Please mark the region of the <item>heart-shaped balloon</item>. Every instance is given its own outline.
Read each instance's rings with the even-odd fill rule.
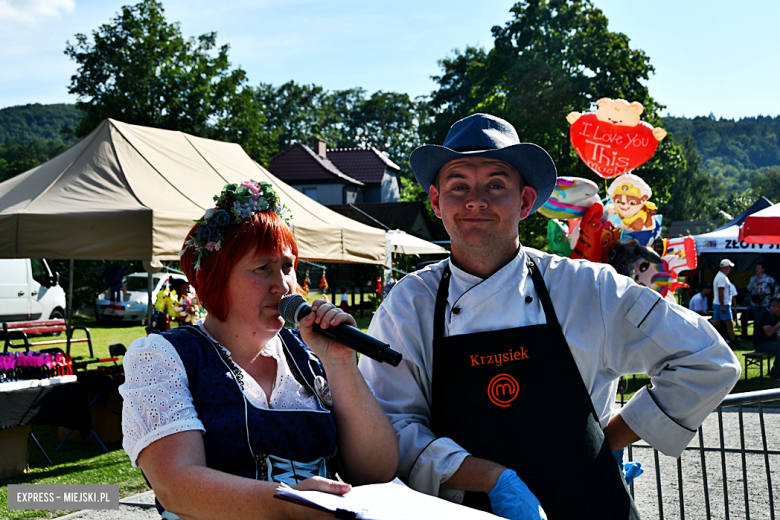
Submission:
[[[570,127],[570,139],[578,155],[585,164],[598,175],[604,178],[611,178],[632,171],[649,160],[657,149],[658,141],[653,134],[653,127],[645,122],[640,122],[635,126],[621,125],[599,120],[594,113],[586,113],[579,117]]]

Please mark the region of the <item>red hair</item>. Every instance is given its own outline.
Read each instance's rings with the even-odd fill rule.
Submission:
[[[199,270],[194,270],[195,260],[193,247],[188,248],[180,258],[182,269],[196,292],[201,305],[213,316],[224,323],[230,310],[230,303],[226,289],[228,279],[233,267],[243,258],[253,250],[255,256],[280,256],[287,248],[295,257],[295,268],[298,261],[298,250],[297,243],[291,230],[281,217],[270,210],[253,214],[250,218],[244,219],[240,224],[228,225],[219,250],[211,251],[206,260],[202,262]],[[185,241],[197,233],[197,223],[189,232]]]

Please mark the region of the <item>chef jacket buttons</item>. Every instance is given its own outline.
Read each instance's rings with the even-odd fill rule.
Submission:
[[[459,315],[461,311],[461,308],[457,307],[455,307],[452,309],[452,313],[456,315]]]
[[[533,301],[533,297],[529,295],[527,297],[526,295],[525,301],[528,305],[529,304]]]

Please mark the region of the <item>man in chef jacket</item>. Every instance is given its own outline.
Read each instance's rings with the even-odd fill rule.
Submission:
[[[504,119],[477,113],[453,124],[443,146],[425,144],[409,157],[418,182],[429,192],[432,207],[451,237],[452,257],[399,280],[371,322],[369,333],[403,353],[403,361],[397,369],[362,356],[359,365],[396,430],[402,453],[397,475],[415,489],[514,519],[620,519],[639,518],[622,474],[622,448],[642,438],[666,455],[678,457],[708,414],[716,407],[740,377],[740,364],[717,332],[699,315],[662,299],[659,294],[617,274],[610,266],[560,257],[520,246],[517,225],[546,202],[556,184],[556,167],[547,152],[535,144],[521,142],[514,128]],[[653,386],[643,388],[621,409],[613,409],[619,376],[648,373]]]

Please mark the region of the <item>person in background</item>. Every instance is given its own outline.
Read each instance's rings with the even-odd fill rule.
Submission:
[[[728,345],[733,349],[736,345],[736,338],[734,332],[732,315],[731,310],[731,295],[730,282],[727,276],[735,265],[728,259],[722,259],[719,265],[720,269],[716,275],[713,284],[713,291],[714,295],[713,304],[713,316],[712,325],[718,330],[723,322],[726,328],[726,340]]]
[[[204,320],[133,341],[124,359],[125,383],[121,386],[123,445],[134,467],[140,467],[156,495],[158,510],[166,520],[227,518],[232,519],[333,518],[329,515],[273,497],[281,482],[297,489],[344,495],[350,486],[391,480],[398,462],[398,445],[393,429],[358,369],[355,351],[312,330],[315,323],[324,329],[344,323],[355,325],[354,319],[323,299],[313,301],[311,313],[300,321],[300,331],[286,328],[277,308],[283,296],[300,292],[296,282],[297,242],[285,219],[288,213],[269,183],[248,182],[226,185],[216,202],[189,232],[181,256],[182,268],[208,313]],[[346,482],[334,481],[335,472]]]
[[[692,297],[689,303],[689,309],[697,313],[702,316],[706,316],[709,309],[708,296],[712,293],[712,289],[710,285],[705,283],[702,287],[700,292]]]
[[[757,318],[761,311],[768,308],[772,299],[778,297],[780,289],[775,279],[766,273],[763,264],[758,263],[755,268],[756,274],[750,278],[747,289],[750,294],[750,303],[753,319]]]
[[[775,356],[775,361],[769,373],[771,377],[780,378],[780,372],[777,357],[780,353],[780,345],[777,334],[780,329],[780,299],[773,299],[768,308],[761,311],[758,316],[754,321],[753,345],[756,352],[761,352],[768,353]]]
[[[349,313],[349,309],[350,309],[347,292],[347,287],[342,285],[341,289],[340,302],[339,307],[343,312]]]
[[[119,264],[114,263],[108,266],[102,274],[103,281],[108,285],[110,292],[110,303],[122,303],[122,293],[125,289],[123,282],[125,274],[125,269]]]

